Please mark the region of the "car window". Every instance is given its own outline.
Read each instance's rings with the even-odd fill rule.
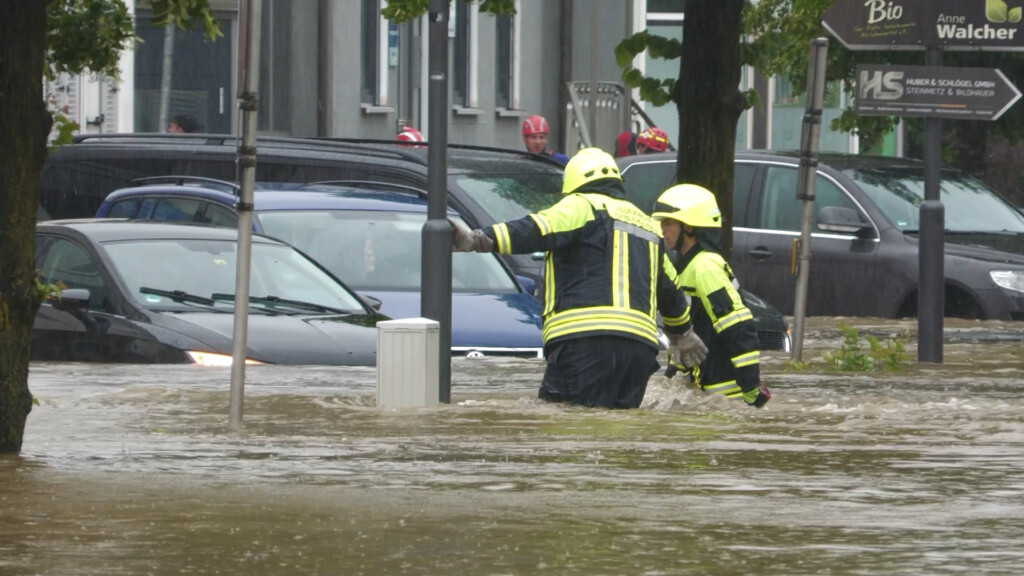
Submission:
[[[293,211],[260,211],[260,222],[266,234],[290,243],[309,255],[355,290],[421,291],[422,231],[426,216],[422,213],[354,210],[297,210]],[[467,291],[510,293],[518,291],[518,287],[494,254],[453,253],[453,291]]]
[[[206,203],[205,210],[201,215],[199,221],[210,225],[224,227],[237,227],[237,214],[231,209],[222,205],[214,203]]]
[[[627,193],[627,198],[637,206],[649,214],[653,212],[658,197],[675,182],[676,172],[676,160],[669,161],[649,162],[636,162],[626,167],[622,174],[624,187]]]
[[[453,184],[464,192],[475,202],[497,223],[520,218],[530,213],[548,208],[561,200],[562,175],[558,172],[546,172],[537,174],[499,175],[459,175],[453,178]]]
[[[955,232],[1009,232],[1024,233],[1024,217],[1016,210],[980,182],[962,174],[947,171],[942,173],[940,183],[940,196],[945,209],[945,229]],[[924,180],[923,169],[910,167],[881,168],[853,170],[843,172],[853,178],[897,229],[916,232],[920,227],[919,220],[920,206],[924,197]]]
[[[743,227],[747,225],[747,208],[749,201],[751,190],[756,169],[756,165],[745,163],[735,163],[734,168],[733,199],[733,225]]]
[[[760,228],[784,231],[800,232],[803,203],[796,196],[798,169],[780,166],[770,166],[767,171],[763,196],[761,205]],[[857,206],[846,193],[829,180],[818,174],[815,181],[815,214],[812,223],[812,230],[822,232],[817,226],[816,214],[825,206],[839,206],[857,210]]]
[[[106,217],[117,218],[131,218],[135,216],[139,205],[141,201],[139,198],[128,198],[116,202],[112,205]]]
[[[150,219],[162,221],[193,222],[199,220],[196,214],[200,211],[202,203],[199,200],[191,198],[169,197],[161,197],[157,201]]]
[[[108,288],[96,263],[85,248],[71,241],[59,237],[52,242],[40,268],[43,282],[60,285],[68,289],[88,289],[90,294],[88,309],[94,311],[113,312],[113,307],[108,297]]]
[[[129,295],[144,306],[175,309],[195,309],[195,307],[160,295],[141,293],[141,287],[170,291],[176,290],[207,298],[216,293],[234,295],[237,250],[235,241],[196,239],[161,239],[157,240],[132,240],[107,242],[102,245],[128,288]],[[345,310],[364,310],[358,298],[289,246],[254,243],[252,247],[250,294],[257,297],[274,296],[283,299],[297,300]]]

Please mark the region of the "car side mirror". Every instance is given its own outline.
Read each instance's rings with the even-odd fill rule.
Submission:
[[[59,310],[70,312],[78,310],[84,310],[88,308],[89,300],[91,295],[89,289],[65,289],[60,291],[57,295],[53,296],[51,300],[53,307]]]
[[[382,301],[379,299],[365,294],[359,293],[358,295],[364,302],[364,303],[375,311],[379,311],[382,305]]]
[[[848,207],[828,206],[823,208],[818,212],[817,227],[821,230],[855,235],[859,238],[869,237],[873,231],[871,224],[863,219],[858,211]]]

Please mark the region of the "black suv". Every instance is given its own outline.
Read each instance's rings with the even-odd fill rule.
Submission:
[[[811,315],[914,317],[917,313],[919,207],[923,199],[924,164],[918,160],[849,154],[822,154],[816,177],[807,313]],[[944,168],[941,173],[941,199],[945,208],[945,316],[980,319],[1024,320],[1024,216],[982,183],[954,169]],[[800,235],[802,204],[796,196],[799,153],[747,152],[736,152],[733,196],[734,210],[732,263],[743,286],[768,300],[789,315],[794,309],[796,277],[791,274],[794,242]],[[673,153],[635,156],[618,159],[627,192],[637,205],[650,213],[659,194],[674,182],[677,156]]]
[[[78,136],[73,143],[50,152],[42,174],[41,208],[52,218],[92,217],[110,191],[128,187],[141,178],[168,175],[189,175],[237,182],[236,159],[238,138],[230,135],[166,134],[105,134]],[[519,151],[451,145],[448,149],[448,203],[473,227],[483,227],[551,206],[561,199],[562,167],[553,161]],[[399,184],[427,190],[427,147],[387,141],[270,137],[258,137],[256,182],[281,182],[360,181]],[[516,274],[539,280],[543,254],[502,256]]]

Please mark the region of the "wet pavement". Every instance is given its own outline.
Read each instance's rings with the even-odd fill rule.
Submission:
[[[847,318],[844,322],[878,338],[906,334],[907,367],[897,372],[839,372],[828,370],[822,355],[841,346],[838,318],[812,319],[807,322],[804,369],[794,368],[783,353],[764,354],[761,374],[775,396],[760,412],[656,375],[640,410],[612,412],[545,404],[535,400],[543,360],[457,359],[453,365],[452,405],[391,411],[374,407],[375,369],[259,366],[247,368],[244,430],[232,431],[227,424],[230,370],[185,366],[34,364],[29,385],[39,402],[29,417],[22,455],[0,456],[0,574],[588,574],[1016,574],[1024,572],[1024,323],[947,321],[943,365],[916,365],[914,322]]]

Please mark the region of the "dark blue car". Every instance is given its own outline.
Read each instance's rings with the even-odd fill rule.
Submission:
[[[348,182],[299,185],[263,184],[255,191],[254,231],[280,239],[306,253],[351,288],[381,301],[380,313],[393,318],[420,317],[421,263],[421,237],[427,206],[424,194],[414,189],[383,183]],[[529,280],[515,277],[495,254],[453,253],[452,354],[479,355],[510,355],[536,357],[541,356],[541,304],[531,295],[534,288]],[[98,211],[96,216],[202,223],[218,226],[238,226],[234,207],[238,199],[234,184],[188,177],[151,179],[150,184],[111,192]]]

